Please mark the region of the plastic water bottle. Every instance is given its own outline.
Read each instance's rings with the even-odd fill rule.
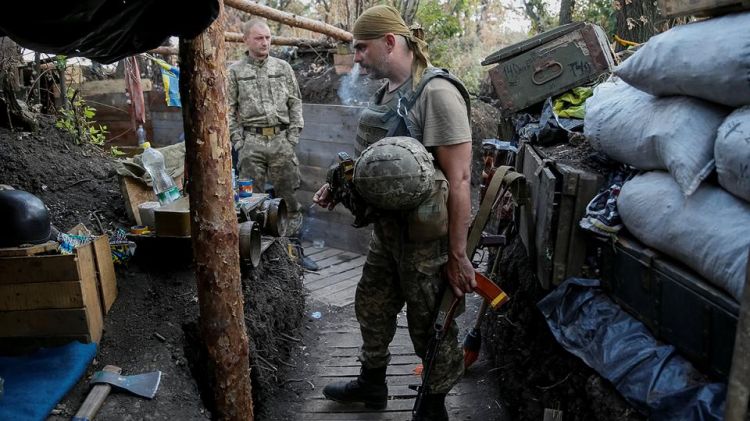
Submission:
[[[137,130],[136,132],[138,145],[140,146],[144,144],[145,141],[146,143],[146,134],[145,130],[142,125],[139,125]]]
[[[168,175],[165,168],[164,157],[159,151],[151,147],[149,142],[144,142],[142,146],[144,149],[142,156],[143,165],[151,176],[152,180],[152,186],[157,197],[161,205],[170,203],[180,198],[180,193],[171,176]]]

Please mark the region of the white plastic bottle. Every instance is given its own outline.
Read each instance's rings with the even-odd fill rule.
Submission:
[[[171,176],[168,175],[165,168],[164,157],[159,151],[151,147],[149,142],[144,142],[143,145],[144,150],[142,154],[142,161],[144,166],[152,178],[152,186],[157,197],[161,205],[164,205],[173,202],[178,199],[181,195]]]
[[[143,129],[143,125],[139,125],[137,130],[136,132],[138,145],[141,146],[146,142],[146,133],[144,127]]]

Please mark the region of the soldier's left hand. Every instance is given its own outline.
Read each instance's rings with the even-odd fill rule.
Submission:
[[[465,255],[461,256],[456,256],[450,255],[446,267],[446,275],[452,289],[456,297],[461,297],[466,293],[473,292],[476,285],[475,274],[473,266],[470,261]]]

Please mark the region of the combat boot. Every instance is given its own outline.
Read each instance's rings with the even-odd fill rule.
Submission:
[[[387,399],[388,393],[385,379],[386,375],[386,367],[371,369],[367,369],[363,367],[358,377],[354,380],[348,382],[342,381],[327,385],[323,390],[324,396],[328,399],[343,403],[364,403],[365,407],[371,409],[384,409],[387,404]]]
[[[415,421],[448,421],[449,417],[445,405],[446,394],[427,394],[424,398],[423,409],[421,414],[413,419]]]

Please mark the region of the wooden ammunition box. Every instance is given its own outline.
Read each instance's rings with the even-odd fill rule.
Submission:
[[[601,244],[602,258],[602,284],[605,290],[620,305],[646,325],[656,337],[673,345],[685,356],[700,368],[720,377],[729,376],[739,312],[739,303],[727,294],[711,284],[691,270],[667,256],[649,248],[626,234],[620,234],[614,244],[608,242]]]
[[[72,340],[87,342],[98,342],[102,336],[103,318],[116,298],[117,290],[108,238],[103,236],[77,248],[73,255],[42,255],[0,257],[0,337],[3,343],[21,342],[42,345],[60,344]],[[5,256],[11,253],[0,253]]]
[[[750,9],[750,0],[659,0],[658,4],[660,12],[665,18],[669,18],[692,15],[699,16],[714,16],[737,11]]]
[[[516,162],[517,170],[524,174],[529,184],[532,211],[528,214],[521,214],[520,231],[522,240],[534,265],[538,279],[544,288],[559,284],[569,277],[582,275],[589,239],[587,233],[579,227],[578,223],[586,212],[586,207],[602,186],[604,181],[601,176],[569,164],[554,161],[541,154],[529,144],[521,144]]]
[[[614,60],[605,32],[599,27],[593,24],[573,23],[558,27],[522,42],[500,50],[490,55],[483,61],[482,65],[498,64],[488,72],[495,91],[499,99],[501,107],[506,114],[518,111],[543,101],[548,97],[563,93],[569,89],[583,85],[594,80],[614,67]]]

